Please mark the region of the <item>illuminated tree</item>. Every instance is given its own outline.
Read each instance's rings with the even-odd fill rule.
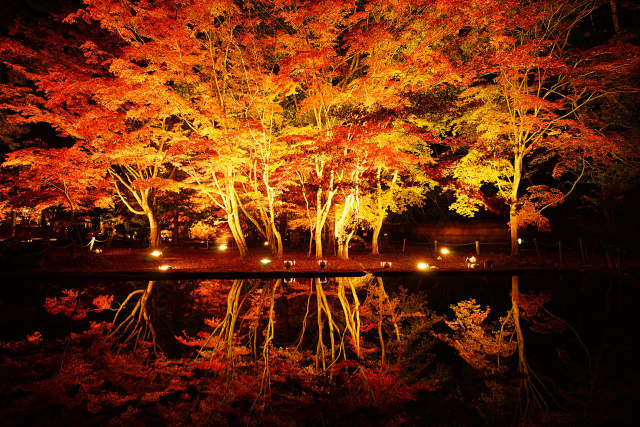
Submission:
[[[4,86],[2,91],[5,102],[3,107],[16,113],[11,119],[19,123],[48,123],[64,137],[72,137],[95,166],[101,165],[112,178],[112,188],[116,196],[132,213],[145,216],[150,225],[150,244],[153,248],[159,244],[159,233],[155,211],[155,199],[160,188],[171,187],[162,177],[167,172],[163,164],[166,147],[173,138],[174,125],[171,119],[175,114],[161,90],[164,82],[157,80],[152,73],[139,73],[141,59],[132,49],[127,50],[115,40],[84,24],[70,25],[42,23],[39,28],[19,28],[17,33],[25,43],[19,43],[17,37],[1,40],[6,65],[33,83],[35,88],[28,86]],[[45,47],[37,46],[44,41]]]
[[[537,2],[529,5],[518,5],[515,15],[505,8],[497,20],[503,27],[490,30],[488,43],[479,37],[473,41],[474,34],[484,31],[484,26],[474,27],[468,38],[480,55],[468,61],[466,75],[470,77],[469,86],[461,95],[465,112],[455,123],[459,132],[474,141],[465,155],[452,169],[452,174],[462,185],[456,189],[457,201],[451,207],[463,215],[472,216],[483,202],[476,192],[484,184],[493,185],[496,195],[509,206],[512,255],[518,253],[518,229],[531,225],[545,229],[549,223],[541,214],[545,209],[560,204],[575,188],[589,162],[606,161],[615,149],[613,142],[584,124],[577,115],[585,105],[608,94],[622,90],[619,77],[628,72],[636,57],[637,49],[630,46],[610,46],[585,52],[571,52],[567,46],[570,33],[574,26],[592,12],[594,5],[588,2]],[[547,175],[550,168],[552,177],[567,183],[564,190],[547,184],[536,185],[531,182],[536,176]],[[470,125],[472,132],[463,127]]]

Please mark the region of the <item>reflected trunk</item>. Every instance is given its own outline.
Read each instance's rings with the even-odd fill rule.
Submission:
[[[149,281],[146,289],[137,290],[129,294],[125,300],[117,310],[112,323],[113,329],[109,336],[112,337],[120,337],[123,345],[133,343],[133,349],[136,350],[141,343],[146,342],[150,339],[153,351],[157,354],[158,348],[156,337],[156,333],[149,314],[148,301],[154,287],[155,281]],[[130,313],[123,320],[119,320],[126,312],[133,303]]]

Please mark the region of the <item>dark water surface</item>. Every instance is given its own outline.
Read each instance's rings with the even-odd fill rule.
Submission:
[[[59,425],[109,424],[318,425],[444,425],[544,423],[565,424],[627,423],[632,412],[632,388],[637,377],[632,348],[636,316],[635,277],[587,273],[510,276],[506,275],[405,275],[384,277],[136,281],[78,280],[5,282],[0,289],[0,376],[3,386],[0,416],[8,426],[35,422]]]

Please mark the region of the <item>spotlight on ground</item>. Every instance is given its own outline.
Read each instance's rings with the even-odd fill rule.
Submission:
[[[428,264],[423,262],[419,262],[418,264],[417,262],[417,269],[423,271],[430,269]]]

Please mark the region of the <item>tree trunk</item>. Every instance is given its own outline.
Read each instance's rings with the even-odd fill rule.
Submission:
[[[322,258],[323,254],[322,247],[323,249],[322,240],[322,233],[323,227],[319,226],[319,220],[315,227],[314,232],[315,254],[316,259]]]
[[[618,15],[617,10],[617,6],[615,0],[609,0],[609,3],[611,11],[611,16],[615,34],[616,33],[619,33],[620,29]]]
[[[249,253],[245,238],[242,230],[239,224],[239,219],[237,218],[237,214],[232,213],[228,215],[228,224],[235,242],[238,248],[239,253],[241,257],[248,257]]]
[[[11,239],[15,239],[16,235],[16,229],[17,219],[17,215],[15,210],[12,210],[11,213],[11,233],[10,235]]]
[[[175,210],[174,221],[174,232],[172,236],[172,241],[173,245],[177,246],[179,244],[180,226],[179,217],[179,213],[178,209]]]
[[[512,256],[516,256],[519,255],[518,232],[518,218],[516,208],[514,203],[510,207],[510,220],[509,225],[510,231],[511,253]]]
[[[274,254],[277,258],[282,258],[283,256],[283,246],[281,234],[277,229],[277,228],[274,223],[273,225],[272,223],[272,232],[275,239],[275,243]]]
[[[154,213],[150,209],[147,213],[147,217],[149,222],[150,229],[149,242],[149,248],[155,249],[160,247],[160,233],[158,225]]]
[[[373,230],[372,241],[372,254],[377,255],[379,254],[379,238],[381,231],[383,223],[383,220],[381,216],[380,218],[376,223]]]

